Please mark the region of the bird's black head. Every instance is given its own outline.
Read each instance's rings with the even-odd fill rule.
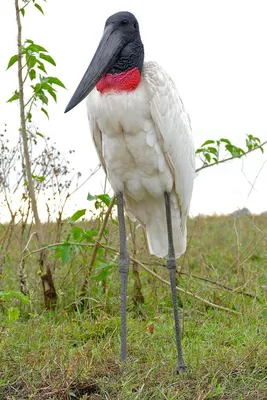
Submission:
[[[85,74],[66,108],[65,112],[69,111],[82,101],[90,92],[104,75],[108,73],[119,73],[137,67],[141,73],[144,59],[144,50],[140,35],[138,22],[134,15],[127,11],[114,14],[107,19],[105,26],[103,35],[93,58]]]
[[[125,12],[119,12],[114,14],[108,18],[105,25],[105,30],[108,26],[112,26],[114,30],[118,30],[122,34],[125,41],[125,44],[120,53],[118,58],[111,67],[108,72],[113,73],[117,73],[128,70],[132,68],[137,67],[141,73],[144,59],[144,51],[143,46],[140,35],[139,26],[138,22],[136,18],[132,13],[124,11]]]

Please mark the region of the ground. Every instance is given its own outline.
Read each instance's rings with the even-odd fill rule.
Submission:
[[[178,284],[186,293],[178,292],[183,340],[184,355],[188,368],[185,374],[177,375],[175,371],[176,353],[170,288],[155,276],[140,268],[140,275],[145,303],[136,305],[133,301],[134,274],[130,273],[128,304],[128,360],[122,368],[119,358],[120,345],[119,292],[119,278],[116,266],[110,269],[105,282],[106,290],[97,275],[93,276],[85,309],[77,301],[82,273],[81,268],[86,269],[78,257],[73,256],[79,263],[70,262],[59,266],[55,276],[56,287],[59,295],[57,310],[43,311],[39,285],[31,283],[31,305],[14,304],[20,308],[20,317],[13,321],[5,308],[1,316],[0,369],[0,399],[31,399],[81,399],[85,400],[110,399],[126,400],[130,399],[155,400],[167,399],[202,400],[206,399],[257,400],[267,400],[267,338],[266,334],[267,300],[266,237],[267,217],[244,217],[240,218],[226,217],[200,217],[189,221],[189,244],[187,254],[178,261]],[[145,253],[143,237],[140,232],[137,242],[137,258],[147,263],[147,267],[168,281],[168,271]],[[14,277],[16,265],[10,265],[10,276],[5,276],[9,286],[16,285]],[[226,310],[216,308],[212,304],[226,308]],[[210,304],[205,303],[198,298],[206,299]],[[116,246],[116,237],[111,245]],[[33,279],[29,271],[29,282]],[[198,296],[190,296],[188,292]]]

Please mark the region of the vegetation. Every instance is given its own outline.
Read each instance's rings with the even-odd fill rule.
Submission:
[[[0,348],[0,398],[7,399],[186,399],[266,399],[266,375],[267,345],[266,328],[267,306],[266,237],[267,217],[244,217],[236,218],[230,217],[200,217],[189,221],[189,249],[180,260],[179,273],[179,287],[186,291],[179,295],[182,322],[184,353],[189,367],[188,374],[177,376],[174,369],[176,360],[171,297],[169,288],[157,277],[141,268],[140,275],[144,303],[136,305],[134,301],[134,274],[130,274],[128,306],[128,343],[129,359],[124,371],[120,373],[119,350],[119,279],[113,252],[106,252],[105,260],[110,262],[110,268],[104,268],[99,259],[93,270],[85,304],[80,302],[80,290],[91,254],[91,250],[81,251],[76,248],[65,263],[61,253],[55,272],[55,283],[58,293],[58,303],[55,311],[42,311],[35,255],[30,256],[27,265],[27,274],[30,290],[30,302],[18,295],[19,289],[16,278],[17,264],[9,261],[4,277],[6,297],[2,297],[1,341]],[[156,273],[162,279],[168,279],[166,268],[157,265],[157,260],[148,255],[142,231],[137,229],[136,244],[138,248],[138,257],[149,270]],[[117,227],[110,222],[108,227],[109,247],[117,247]],[[79,223],[80,229],[95,230],[99,221]],[[212,303],[215,307],[188,295],[188,291]],[[15,242],[9,254],[16,253]],[[216,306],[226,307],[228,311],[217,309]],[[66,229],[65,238],[70,233]]]
[[[0,224],[0,399],[124,399],[238,399],[266,399],[267,357],[266,319],[267,315],[266,257],[267,217],[240,214],[224,217],[200,217],[189,220],[188,247],[186,254],[179,259],[177,295],[181,312],[184,352],[190,370],[180,377],[175,374],[175,350],[172,305],[167,271],[163,261],[149,255],[144,230],[127,220],[127,228],[132,265],[129,281],[128,316],[128,346],[129,358],[122,371],[119,359],[119,281],[117,264],[118,252],[118,224],[114,214],[115,200],[105,193],[97,195],[88,194],[88,209],[78,210],[67,219],[63,219],[64,208],[74,192],[79,189],[80,173],[71,171],[68,156],[61,154],[45,135],[34,127],[34,110],[41,110],[45,118],[49,116],[49,98],[57,99],[55,87],[65,88],[60,79],[47,73],[49,66],[55,67],[55,62],[46,49],[31,39],[23,40],[22,23],[28,7],[33,6],[39,14],[44,12],[41,5],[34,0],[14,0],[18,31],[18,52],[10,58],[6,69],[18,66],[18,87],[8,101],[19,103],[20,129],[18,133],[18,144],[12,148],[6,134],[7,126],[0,136],[0,187],[4,197],[2,205],[10,213],[10,223]],[[255,150],[262,150],[266,142],[248,134],[243,148],[233,145],[229,139],[207,140],[196,152],[200,163],[196,172],[244,156]],[[47,222],[41,224],[39,214],[40,199],[46,204]],[[18,209],[13,203],[14,196],[20,196],[21,203]]]

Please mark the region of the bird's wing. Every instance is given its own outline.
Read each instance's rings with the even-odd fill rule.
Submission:
[[[90,130],[93,141],[97,151],[100,162],[106,174],[107,174],[106,167],[103,154],[102,139],[102,134],[101,130],[100,130],[96,120],[88,113],[88,117]]]
[[[151,115],[156,127],[157,133],[161,147],[165,155],[169,166],[174,175],[175,189],[178,196],[178,202],[180,210],[183,227],[188,213],[191,199],[195,174],[195,157],[193,139],[191,133],[191,127],[189,117],[186,112],[177,90],[173,82],[166,72],[155,62],[148,62],[144,64],[142,73],[149,93]]]

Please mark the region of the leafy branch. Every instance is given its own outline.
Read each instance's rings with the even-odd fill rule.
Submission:
[[[263,154],[264,150],[263,146],[267,144],[267,141],[262,142],[259,138],[252,135],[247,135],[245,144],[246,146],[245,150],[240,147],[236,146],[231,143],[229,139],[223,138],[216,140],[208,140],[203,143],[200,148],[196,149],[196,154],[199,154],[201,160],[203,164],[200,168],[196,169],[196,173],[206,168],[238,158],[240,158],[254,151],[259,149]],[[220,159],[220,155],[223,149],[227,153],[225,154],[230,154],[230,157]]]
[[[27,6],[31,3],[33,4],[36,9],[44,15],[43,9],[42,8],[39,3],[36,2],[36,0],[23,0],[24,4],[24,6],[23,7],[19,9],[19,11],[22,15],[24,18],[25,14],[25,10]],[[47,0],[42,0],[45,1]]]
[[[32,118],[31,110],[33,106],[36,106],[38,101],[40,101],[42,105],[40,110],[49,118],[48,110],[43,106],[48,106],[49,100],[48,96],[51,96],[56,103],[57,99],[55,85],[64,88],[65,87],[61,80],[56,77],[47,75],[46,65],[48,64],[56,66],[55,60],[49,55],[47,50],[42,46],[36,43],[32,39],[28,39],[20,46],[21,62],[21,69],[27,68],[22,80],[23,84],[25,83],[28,77],[33,84],[30,86],[32,90],[32,94],[28,100],[24,103],[24,110],[29,105],[30,105],[26,113],[27,115],[26,120],[31,122]],[[8,69],[18,62],[19,55],[15,53],[10,59],[7,66]],[[9,98],[7,102],[12,102],[19,99],[19,92],[17,89],[13,95]]]

